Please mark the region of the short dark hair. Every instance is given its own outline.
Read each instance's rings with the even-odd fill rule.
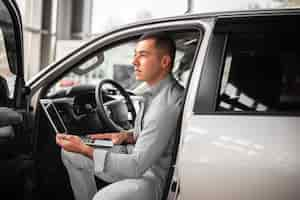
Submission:
[[[164,32],[149,32],[145,33],[140,37],[138,41],[140,41],[148,39],[153,39],[155,40],[155,44],[157,48],[165,50],[170,56],[171,60],[171,68],[173,67],[174,63],[176,50],[176,46],[174,40],[170,37],[168,33]]]

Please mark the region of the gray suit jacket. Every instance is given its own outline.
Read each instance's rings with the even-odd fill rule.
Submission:
[[[94,154],[94,159],[95,175],[104,180],[109,182],[113,182],[125,179],[132,179],[143,178],[152,179],[157,187],[156,191],[159,197],[162,191],[167,173],[170,166],[172,149],[174,142],[174,138],[177,124],[177,120],[180,112],[183,93],[183,89],[171,75],[170,75],[151,88],[145,97],[145,108],[138,114],[135,126],[134,133],[137,136],[136,145],[127,145],[128,153],[116,153],[112,151],[107,151],[103,149],[95,149]]]

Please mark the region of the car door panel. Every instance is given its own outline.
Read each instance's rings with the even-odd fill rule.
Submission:
[[[0,109],[0,127],[11,125],[16,125],[21,123],[22,121],[22,115],[18,112],[10,108],[7,108],[3,107],[1,108]]]
[[[13,138],[14,136],[14,131],[12,126],[2,126],[4,127],[0,127],[0,146],[3,142],[4,143],[8,140]]]
[[[3,107],[1,108],[0,109],[0,146],[2,143],[2,145],[8,142],[11,142],[13,139],[15,135],[15,131],[14,130],[13,125],[19,125],[22,123],[23,119],[21,114],[13,110],[13,109]]]
[[[183,195],[184,199],[231,199],[235,200],[242,199],[279,199],[292,199],[296,196],[299,196],[298,187],[300,183],[298,154],[300,141],[299,134],[296,130],[300,130],[299,119],[296,117],[269,117],[269,118],[258,116],[218,116],[214,115],[208,116],[195,116],[190,117],[188,122],[186,131],[182,139],[183,143],[182,147],[184,150],[180,156],[182,165],[181,178]],[[201,186],[196,190],[192,189],[195,184]]]
[[[182,199],[216,199],[249,200],[254,199],[291,200],[300,197],[299,188],[300,183],[299,170],[300,163],[298,154],[300,143],[299,132],[300,128],[299,107],[299,96],[297,82],[299,75],[298,66],[299,49],[297,43],[299,34],[294,28],[299,18],[296,16],[280,17],[264,21],[262,17],[251,20],[242,18],[232,23],[230,19],[223,24],[216,22],[215,29],[212,33],[208,53],[207,59],[198,74],[194,73],[191,78],[197,82],[191,82],[189,90],[198,90],[198,94],[194,91],[186,102],[183,120],[181,144],[178,157],[179,161],[180,190]],[[223,35],[224,40],[216,43],[213,37],[217,37]],[[272,31],[274,26],[285,28],[277,32]],[[213,70],[217,73],[206,73]],[[198,186],[196,191],[194,185]],[[204,69],[209,67],[214,69]]]
[[[33,172],[34,167],[34,163],[31,156],[32,151],[30,147],[30,131],[28,128],[29,123],[32,119],[29,118],[29,112],[27,104],[27,99],[24,94],[25,88],[24,89],[25,84],[23,74],[23,45],[22,24],[19,10],[15,1],[13,0],[0,0],[0,54],[1,52],[0,62],[1,89],[0,122],[0,194],[2,198],[17,199],[34,199],[33,194],[33,189],[35,184]]]

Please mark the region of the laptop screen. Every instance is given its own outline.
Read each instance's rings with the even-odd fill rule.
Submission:
[[[49,120],[56,134],[57,133],[67,133],[67,130],[62,118],[59,113],[57,109],[52,101],[48,99],[41,99],[40,101],[43,108],[47,117]]]
[[[45,113],[55,132],[56,133],[61,133],[68,134],[67,129],[62,118],[52,100],[48,99],[40,99],[40,102],[42,107],[45,112]],[[100,140],[102,139],[93,140],[89,138],[82,138],[85,144],[93,146],[106,147],[112,147],[113,145],[112,141],[110,140]]]

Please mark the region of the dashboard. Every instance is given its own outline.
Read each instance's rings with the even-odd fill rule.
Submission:
[[[98,132],[110,132],[109,128],[97,113],[97,105],[95,95],[95,85],[81,85],[79,86],[74,86],[70,88],[60,90],[54,93],[51,93],[44,98],[52,101],[55,105],[65,124],[66,124],[67,130],[73,134],[81,135]],[[119,94],[117,90],[110,89],[101,90],[104,104],[111,102],[116,102],[118,103],[113,103],[108,106],[105,106],[106,113],[115,123],[119,125],[125,129],[132,128],[133,124],[128,113],[128,110],[125,103],[123,103],[122,98]],[[132,100],[136,101],[137,98],[134,98],[135,94],[128,92]],[[138,104],[135,101],[134,105]],[[131,124],[131,127],[128,125]]]

